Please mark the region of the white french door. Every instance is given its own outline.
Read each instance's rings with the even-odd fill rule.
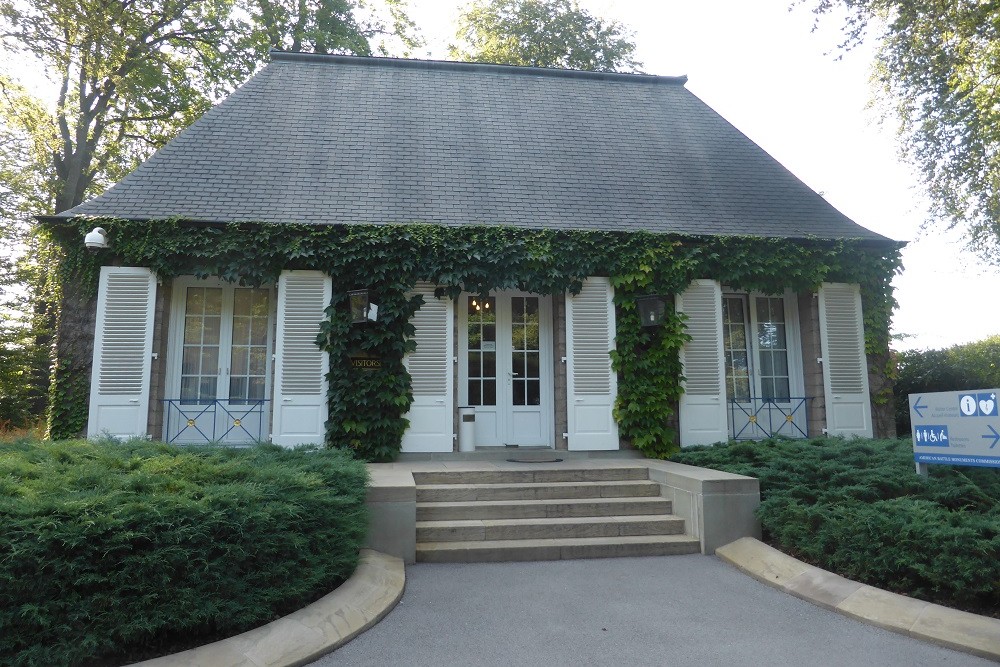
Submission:
[[[527,446],[554,446],[552,360],[551,297],[510,291],[491,293],[487,298],[466,294],[460,298],[459,319],[459,404],[476,408],[476,446],[522,445]]]
[[[240,287],[220,281],[182,278],[175,281],[172,309],[173,316],[170,338],[165,427],[165,440],[178,443],[213,442],[244,443],[267,439],[269,430],[272,339],[274,324],[274,294],[271,288]]]
[[[797,317],[793,299],[782,296],[731,294],[723,294],[723,345],[730,428],[730,436],[739,439],[756,439],[778,434],[790,437],[804,437],[806,414],[800,363],[797,347]]]

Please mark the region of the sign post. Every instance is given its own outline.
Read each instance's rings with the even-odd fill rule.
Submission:
[[[1000,467],[1000,404],[1000,389],[992,389],[916,394],[909,395],[909,401],[914,454],[917,473],[926,476],[929,464],[947,464],[992,467]]]

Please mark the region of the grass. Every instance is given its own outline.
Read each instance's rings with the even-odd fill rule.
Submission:
[[[769,440],[685,449],[672,460],[757,477],[761,485],[760,518],[766,542],[798,558],[852,579],[909,596],[1000,618],[1000,469],[932,465],[928,479],[915,474],[911,441],[822,438],[811,440]]]

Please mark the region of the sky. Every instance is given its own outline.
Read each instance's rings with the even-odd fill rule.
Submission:
[[[846,215],[860,224],[893,239],[910,242],[902,254],[904,271],[893,280],[899,307],[894,315],[891,331],[899,337],[892,345],[898,350],[946,347],[1000,333],[1000,317],[993,308],[994,296],[1000,292],[1000,268],[984,265],[963,248],[959,234],[936,227],[922,233],[927,210],[915,171],[900,160],[894,123],[881,123],[878,111],[870,107],[872,89],[869,79],[874,45],[864,45],[839,58],[840,22],[834,17],[825,18],[815,32],[810,0],[790,8],[795,0],[578,0],[582,6],[598,16],[619,21],[632,30],[643,72],[660,75],[687,75],[689,89]],[[413,56],[446,59],[461,4],[458,0],[409,0],[409,11],[428,44]]]
[[[899,307],[894,316],[892,333],[907,336],[894,342],[895,349],[937,348],[972,341],[1000,333],[1000,315],[992,308],[993,296],[1000,292],[1000,267],[986,267],[964,249],[959,235],[939,228],[920,233],[927,214],[916,173],[899,158],[895,124],[880,122],[881,114],[869,105],[873,94],[869,80],[874,45],[865,45],[839,59],[840,23],[834,16],[823,20],[815,32],[810,4],[792,6],[793,0],[580,0],[581,6],[599,16],[620,21],[634,32],[638,58],[649,75],[688,75],[688,88],[837,208],[863,226],[894,239],[911,242],[902,252],[904,272],[893,280]],[[445,58],[459,8],[452,0],[410,0],[411,15],[429,42],[419,57]]]

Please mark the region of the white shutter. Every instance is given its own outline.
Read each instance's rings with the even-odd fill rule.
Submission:
[[[710,444],[728,439],[728,427],[722,333],[722,314],[721,287],[717,281],[700,279],[694,281],[685,291],[676,297],[677,310],[687,315],[686,330],[692,339],[686,342],[681,351],[680,358],[685,379],[679,405],[680,445],[685,446]]]
[[[872,437],[871,408],[865,350],[861,300],[859,286],[855,284],[823,283],[819,292],[820,330],[823,353],[823,372],[826,407],[827,432],[832,435]]]
[[[607,277],[592,277],[584,280],[581,292],[574,296],[567,293],[566,299],[568,448],[572,450],[619,450],[618,428],[613,416],[614,403],[617,396],[617,377],[612,368],[610,354],[615,342],[615,319],[612,287]]]
[[[151,269],[140,267],[102,267],[100,273],[87,436],[92,437],[108,434],[120,438],[147,435],[156,279]]]
[[[410,296],[420,293],[425,301],[411,320],[415,328],[416,349],[403,359],[411,378],[413,402],[405,417],[410,421],[402,440],[402,452],[453,452],[453,377],[452,360],[454,353],[454,313],[453,300],[446,298],[434,298],[435,285],[428,283],[418,283]]]
[[[321,322],[326,318],[325,311],[332,299],[332,283],[330,277],[319,271],[282,271],[278,283],[278,304],[272,442],[286,447],[301,444],[322,444],[325,440],[325,423],[328,417],[327,376],[329,370],[329,355],[316,344]]]

